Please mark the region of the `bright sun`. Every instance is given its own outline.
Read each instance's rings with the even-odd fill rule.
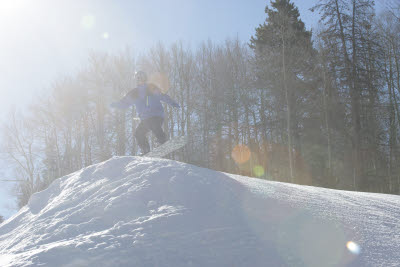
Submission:
[[[0,13],[1,19],[12,18],[14,18],[24,16],[24,13],[35,6],[39,6],[39,1],[34,2],[36,1],[30,0],[0,0]]]
[[[15,11],[22,8],[28,1],[26,0],[0,0],[0,5],[2,10],[8,12],[6,11],[10,12]]]

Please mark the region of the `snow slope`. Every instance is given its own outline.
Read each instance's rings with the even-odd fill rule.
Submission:
[[[107,161],[87,168],[54,181],[48,189],[32,196],[28,205],[0,226],[0,266],[229,266],[400,266],[400,196],[339,191],[273,182],[226,174],[182,163],[162,159],[131,157],[115,157]]]

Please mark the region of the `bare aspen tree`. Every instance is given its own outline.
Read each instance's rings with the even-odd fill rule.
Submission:
[[[2,124],[2,150],[7,161],[11,163],[14,168],[16,177],[24,181],[19,183],[18,188],[18,206],[21,207],[28,203],[29,198],[40,186],[40,179],[38,179],[38,160],[40,160],[39,147],[38,141],[35,135],[34,126],[29,124],[29,119],[14,111],[10,111],[9,122]]]

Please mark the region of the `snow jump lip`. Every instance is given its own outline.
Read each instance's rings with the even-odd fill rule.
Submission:
[[[173,266],[195,265],[200,266],[265,266],[266,261],[272,266],[295,265],[301,262],[308,266],[368,266],[378,264],[392,265],[399,261],[400,243],[394,239],[399,228],[400,202],[399,197],[374,194],[348,192],[272,182],[218,172],[171,160],[141,157],[115,157],[109,160],[89,167],[57,180],[47,189],[34,195],[27,206],[0,227],[0,261],[3,266],[25,266],[41,264],[56,266],[71,264],[111,266]],[[359,246],[358,253],[349,249],[353,243]]]

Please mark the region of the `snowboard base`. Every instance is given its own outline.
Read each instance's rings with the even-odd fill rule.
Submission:
[[[181,148],[186,145],[187,141],[187,136],[176,136],[178,137],[174,137],[163,144],[157,147],[148,153],[145,154],[144,157],[164,157],[169,154]]]

